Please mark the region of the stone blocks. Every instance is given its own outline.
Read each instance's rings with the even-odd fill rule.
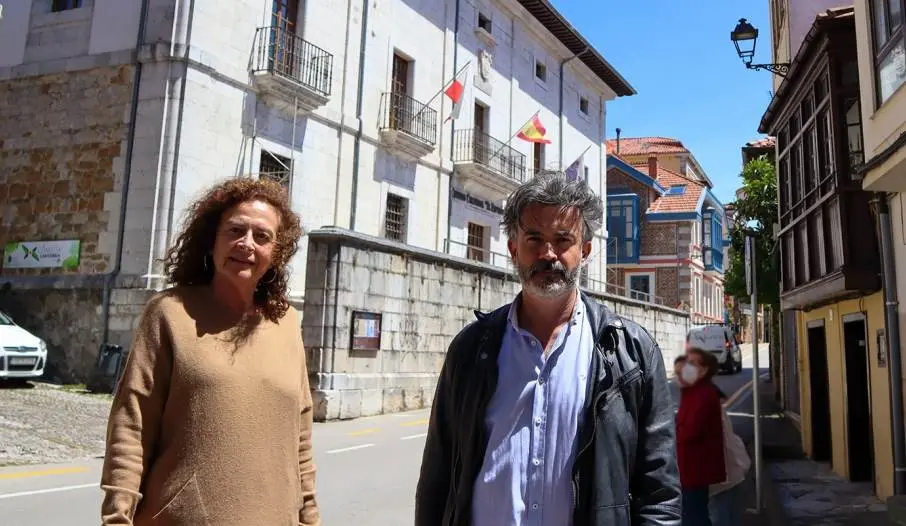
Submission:
[[[328,228],[309,233],[307,276],[338,276],[338,280],[308,280],[303,331],[309,355],[319,357],[308,362],[317,421],[341,419],[427,407],[432,403],[436,384],[449,344],[458,332],[475,318],[473,310],[490,311],[511,301],[520,287],[505,270],[340,229]],[[601,295],[600,300],[621,314],[644,325],[661,345],[667,363],[681,350],[689,319],[685,313],[623,298]],[[352,350],[352,314],[355,310],[381,314],[381,334],[379,351]],[[333,320],[334,326],[325,325],[326,320]]]

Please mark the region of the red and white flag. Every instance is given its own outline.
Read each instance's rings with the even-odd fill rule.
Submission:
[[[459,117],[462,108],[462,104],[465,87],[464,83],[455,77],[448,87],[444,90],[444,94],[453,102],[451,113],[445,121],[454,120]],[[466,70],[466,77],[468,73]]]

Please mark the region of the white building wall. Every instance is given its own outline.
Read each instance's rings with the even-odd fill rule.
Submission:
[[[489,106],[489,134],[504,143],[538,110],[552,143],[545,146],[545,169],[564,169],[583,151],[590,185],[605,199],[603,177],[604,101],[614,98],[614,93],[577,58],[566,63],[561,120],[560,63],[572,55],[514,0],[479,0],[480,10],[492,19],[494,47],[475,35],[479,8],[468,0],[461,0],[458,36],[454,34],[456,0],[389,0],[368,4],[361,120],[357,114],[363,3],[316,0],[300,2],[299,35],[333,55],[332,88],[328,102],[309,113],[280,110],[258,94],[251,70],[257,28],[269,24],[271,0],[195,1],[187,65],[182,61],[189,11],[188,0],[150,0],[144,45],[139,53],[142,71],[125,227],[122,270],[123,275],[153,278],[161,274],[160,259],[178,231],[188,205],[203,191],[221,179],[257,172],[262,149],[293,159],[292,201],[307,230],[331,224],[382,236],[387,193],[409,199],[407,244],[444,251],[449,228],[455,256],[457,243],[466,244],[468,221],[488,226],[495,264],[506,265],[506,241],[498,213],[450,197],[452,130],[472,128],[475,99]],[[26,64],[36,74],[60,65],[55,60],[69,59],[68,67],[79,67],[86,59],[127,61],[135,45],[141,5],[139,0],[85,0],[82,8],[50,15],[49,2],[24,0],[4,3],[3,30],[0,34],[0,67]],[[412,59],[411,96],[438,111],[436,149],[416,161],[388,151],[380,142],[381,96],[390,89],[391,66],[394,50]],[[444,122],[451,111],[450,101],[439,92],[458,69],[470,60],[461,116],[456,122]],[[292,289],[303,291],[307,243],[303,242],[293,265]],[[589,266],[590,276],[604,282],[604,245],[597,241]],[[480,49],[488,49],[493,57],[490,82],[477,81]],[[532,176],[532,144],[513,137],[509,145],[526,155],[526,177]],[[546,83],[535,79],[535,59],[547,65]],[[118,214],[119,197],[107,203],[113,225]],[[354,138],[362,125],[356,171]],[[579,97],[588,98],[588,115],[579,112]],[[99,240],[112,250],[115,238]],[[186,98],[179,106],[184,80]]]

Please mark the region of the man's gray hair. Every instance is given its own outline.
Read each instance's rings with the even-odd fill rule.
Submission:
[[[595,194],[583,179],[570,180],[560,171],[542,171],[531,180],[521,185],[509,196],[504,210],[502,223],[509,238],[514,240],[521,224],[523,211],[530,205],[556,206],[564,211],[574,208],[579,211],[583,226],[582,234],[584,242],[590,241],[603,224],[603,206],[600,197]]]

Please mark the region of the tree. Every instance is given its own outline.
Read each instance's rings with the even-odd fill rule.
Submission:
[[[735,298],[742,303],[748,303],[751,297],[746,288],[745,269],[745,238],[748,230],[753,233],[756,252],[755,269],[758,299],[759,305],[766,305],[770,307],[770,327],[771,340],[769,350],[771,378],[779,378],[781,367],[779,332],[780,273],[779,269],[780,251],[773,237],[773,225],[779,222],[777,203],[777,181],[773,162],[764,155],[747,163],[741,172],[743,196],[734,203],[736,210],[735,223],[731,232],[730,262],[725,277],[725,293]],[[781,401],[780,383],[774,380],[774,399]],[[757,311],[757,306],[752,307],[753,316]],[[745,225],[755,223],[755,227]]]
[[[773,163],[764,155],[747,163],[741,173],[743,196],[733,203],[736,208],[735,222],[730,233],[731,245],[729,256],[730,260],[725,277],[725,293],[743,302],[748,302],[750,296],[746,290],[745,269],[745,251],[746,223],[757,222],[757,226],[749,229],[754,233],[756,252],[756,278],[759,304],[772,306],[772,312],[779,304],[780,286],[779,251],[773,238],[773,225],[778,222],[777,195],[777,182]]]

